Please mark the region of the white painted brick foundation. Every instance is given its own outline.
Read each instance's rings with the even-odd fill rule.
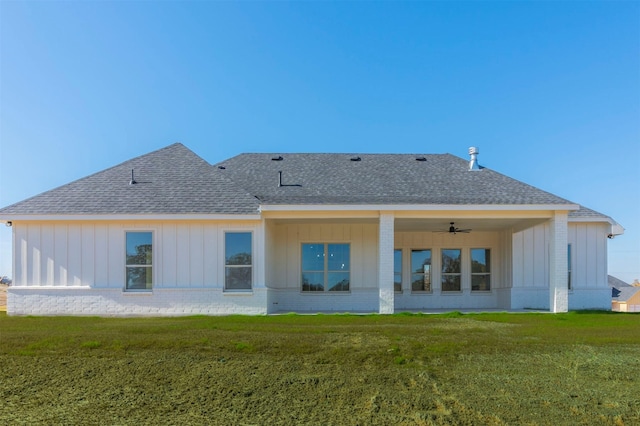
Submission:
[[[378,290],[374,288],[366,290],[353,290],[348,293],[322,294],[303,293],[298,290],[283,290],[269,289],[269,313],[297,312],[299,313],[322,312],[347,312],[374,313],[378,312]]]
[[[250,293],[226,293],[219,289],[204,288],[198,289],[155,289],[151,292],[124,292],[118,289],[100,289],[85,287],[48,288],[44,287],[12,287],[8,289],[7,306],[7,314],[12,315],[75,315],[98,316],[179,316],[200,314],[205,315],[218,315],[237,314],[258,315],[267,313],[267,290],[263,288],[255,289]]]

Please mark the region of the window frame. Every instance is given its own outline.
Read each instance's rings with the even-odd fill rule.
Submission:
[[[464,259],[463,258],[463,252],[462,248],[440,248],[440,263],[441,261],[440,270],[440,289],[441,293],[451,294],[454,293],[462,293],[463,290],[462,285],[462,272]],[[453,250],[458,251],[459,255],[458,257],[459,259],[458,272],[445,272],[444,269],[445,264],[444,259],[444,253],[447,251],[451,251]],[[444,290],[444,279],[447,277],[458,277],[458,289],[454,290]]]
[[[223,233],[223,292],[249,292],[253,291],[254,283],[254,239],[253,231],[241,230],[225,230]],[[249,265],[243,264],[227,264],[227,234],[248,234],[250,237],[250,259],[251,261]],[[227,272],[228,268],[234,269],[249,268],[250,270],[249,288],[227,288]]]
[[[491,263],[492,261],[491,248],[487,247],[476,247],[474,248],[470,248],[469,253],[470,283],[471,288],[471,292],[476,293],[487,293],[492,291],[492,271],[492,267]],[[489,259],[487,262],[485,257],[487,272],[473,272],[473,250],[483,250],[489,253]],[[489,288],[480,290],[474,290],[473,285],[473,276],[488,276],[488,280]]]
[[[345,294],[351,292],[351,242],[300,242],[300,272],[299,276],[300,282],[300,292],[304,294]],[[347,246],[349,251],[349,257],[348,261],[349,267],[347,270],[329,270],[329,245],[338,245]],[[317,245],[323,247],[323,270],[304,270],[304,245]],[[329,274],[332,272],[336,273],[339,272],[348,274],[348,290],[333,290],[329,289]],[[322,290],[304,290],[304,276],[305,272],[310,273],[322,273],[323,277]]]
[[[124,292],[152,292],[154,287],[155,280],[154,265],[156,264],[155,259],[155,230],[151,229],[124,229]],[[150,264],[130,264],[128,261],[127,246],[129,234],[151,234],[151,255]],[[148,269],[151,273],[151,277],[150,282],[145,282],[145,288],[141,288],[129,287],[128,270],[131,268],[143,268]],[[147,272],[145,272],[145,279],[147,275]]]
[[[410,249],[411,254],[409,262],[410,262],[411,292],[414,293],[420,293],[424,294],[429,293],[433,293],[433,249],[429,248],[425,248],[415,249]],[[429,290],[414,290],[414,275],[423,275],[422,282],[424,286],[424,277],[426,274],[424,271],[424,262],[423,265],[422,272],[418,273],[414,271],[413,258],[413,252],[423,252],[428,250],[430,259],[428,276],[429,278]]]

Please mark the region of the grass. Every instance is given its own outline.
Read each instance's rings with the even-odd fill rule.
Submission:
[[[517,424],[536,425],[581,424],[640,425],[640,315],[597,312],[575,312],[566,314],[477,314],[364,316],[338,315],[248,317],[244,316],[163,318],[9,317],[0,313],[0,402],[0,424],[310,424],[343,425]]]

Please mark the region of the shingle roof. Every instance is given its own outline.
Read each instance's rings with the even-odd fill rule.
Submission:
[[[469,171],[467,161],[449,154],[259,154],[240,154],[219,164],[225,166],[225,175],[266,204],[395,204],[506,205],[549,204],[555,205],[574,204],[569,201],[486,168],[479,171]],[[278,186],[278,171],[282,171],[282,181],[286,186]],[[280,161],[271,160],[282,156]]]
[[[609,275],[608,276],[608,286],[618,288],[623,287],[632,287],[631,285],[613,276]]]
[[[640,292],[640,287],[635,287],[632,286],[628,287],[621,287],[617,289],[618,291],[617,295],[614,296],[613,299],[620,302],[625,302],[632,298],[636,293]]]
[[[467,161],[449,154],[241,154],[213,166],[179,143],[130,160],[113,167],[1,209],[0,215],[23,214],[81,215],[108,214],[256,214],[260,204],[339,205],[427,204],[432,205],[573,205],[569,201],[486,168],[479,171],[469,171]],[[570,213],[570,217],[608,217],[582,207],[578,211]],[[137,184],[129,185],[133,168]],[[280,170],[282,186],[278,186]]]
[[[257,214],[258,200],[234,184],[217,169],[212,166],[180,143],[176,143],[167,147],[130,160],[113,167],[1,209],[0,214],[209,214],[213,213],[228,214]],[[137,183],[130,186],[132,168]]]

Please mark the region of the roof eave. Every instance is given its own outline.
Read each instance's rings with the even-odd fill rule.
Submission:
[[[298,211],[410,211],[449,211],[453,210],[466,211],[572,211],[579,210],[580,206],[576,204],[528,204],[524,205],[496,204],[484,204],[482,205],[476,204],[368,204],[261,204],[259,208],[259,212]]]
[[[0,223],[4,223],[16,221],[122,221],[131,220],[135,221],[142,220],[166,221],[185,220],[261,220],[261,214],[235,214],[229,213],[199,214],[195,214],[79,214],[75,215],[67,214],[7,214],[0,216]]]

